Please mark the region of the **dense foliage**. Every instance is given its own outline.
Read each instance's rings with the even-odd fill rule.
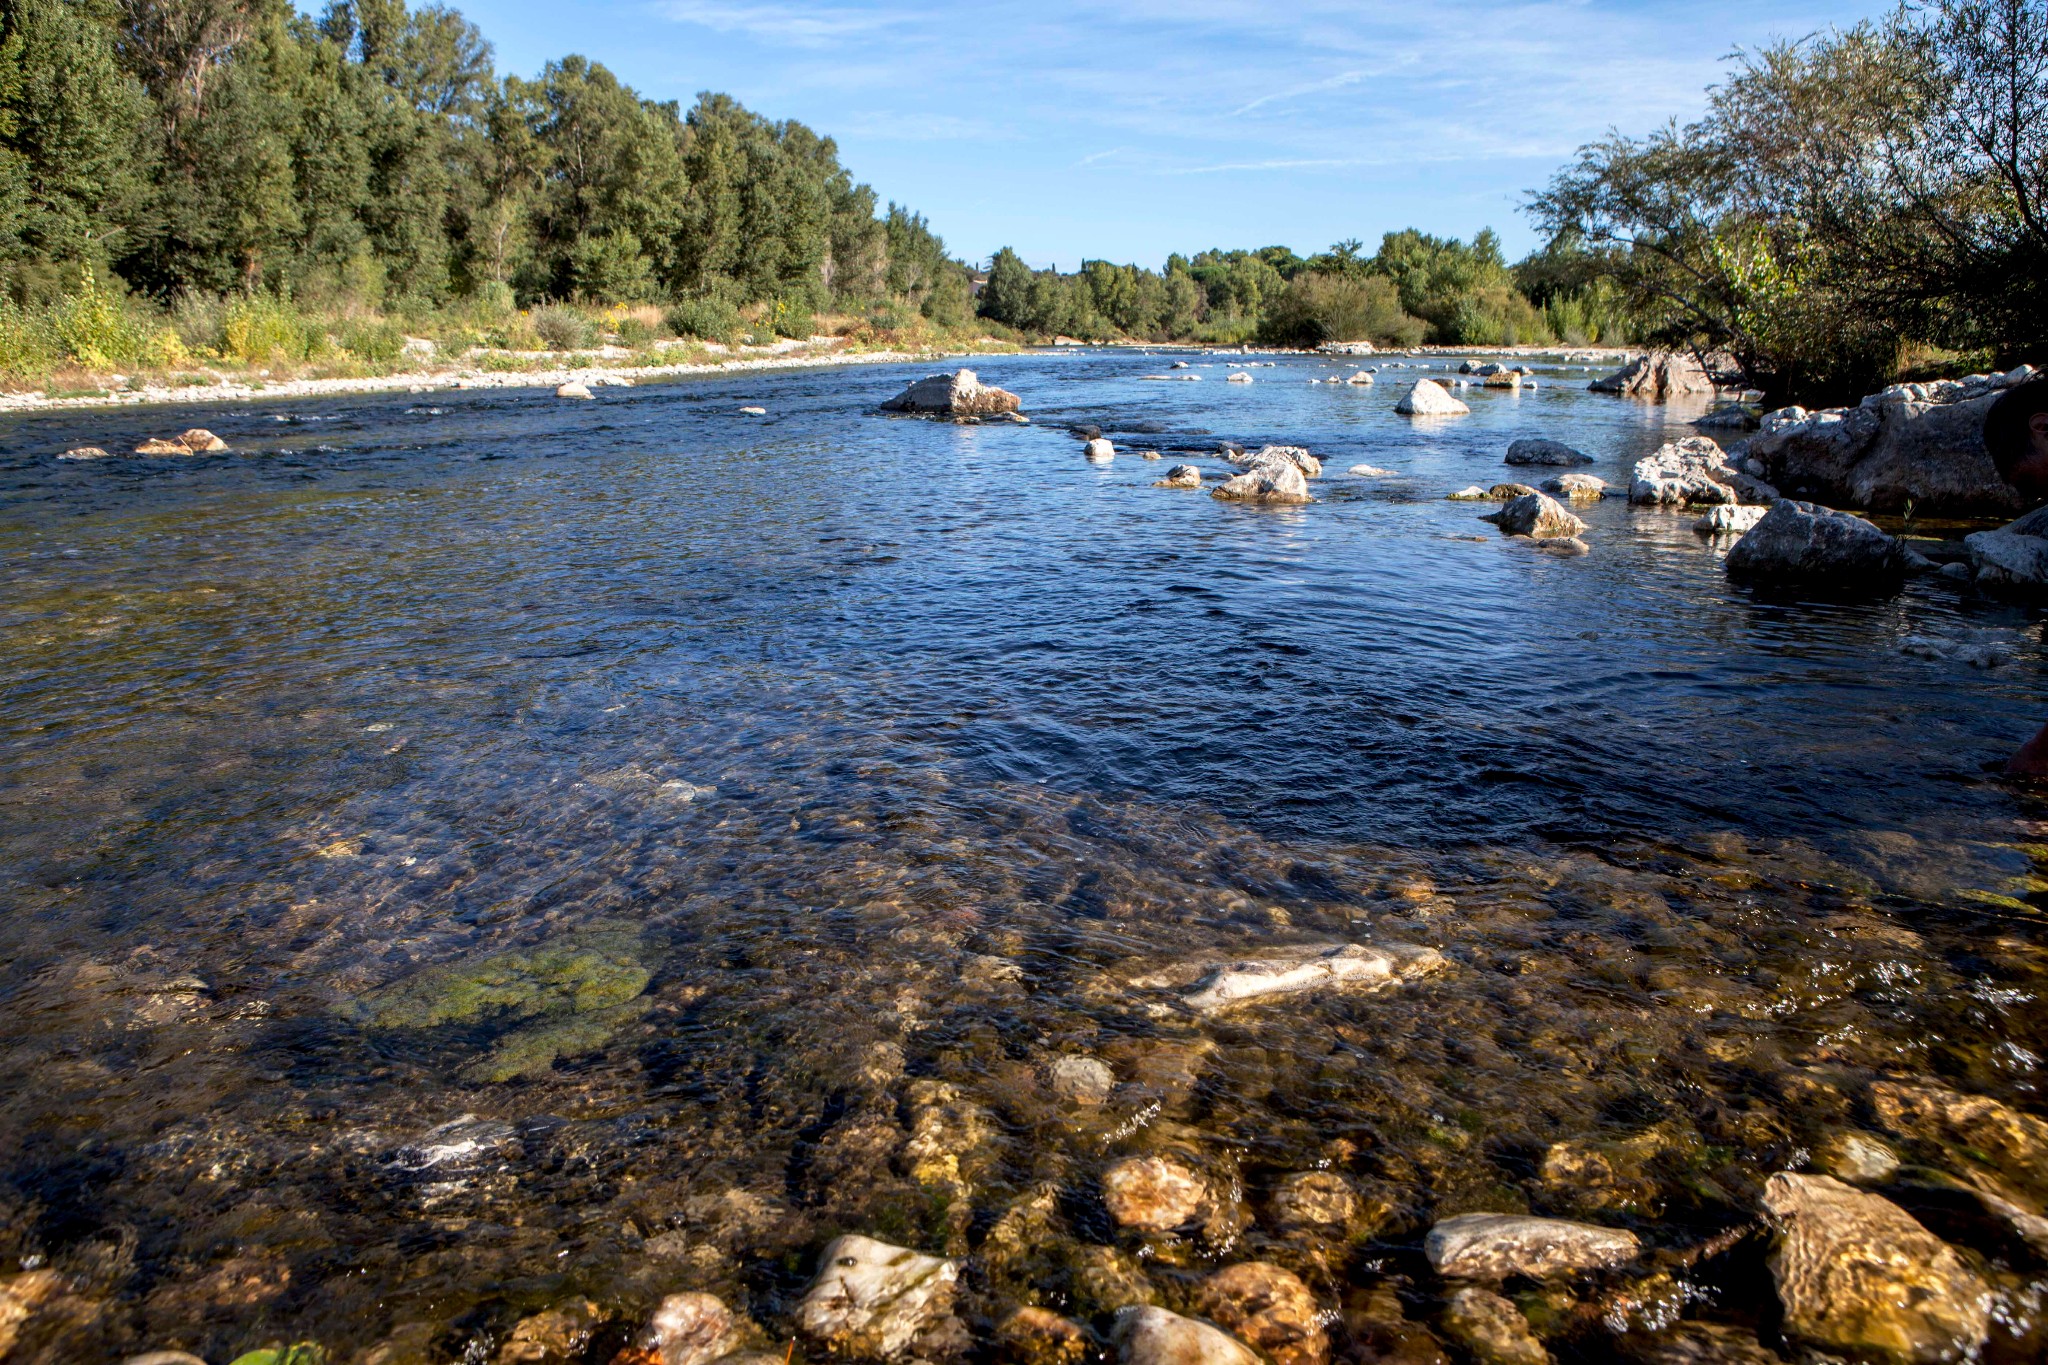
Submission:
[[[1582,247],[1658,338],[1704,350],[1726,348],[1773,398],[1848,400],[1891,379],[1916,347],[1930,345],[2001,364],[2040,358],[2048,341],[2048,4],[2040,0],[1934,0],[1875,23],[1743,54],[1699,122],[1590,145],[1533,200],[1534,214],[1561,246]]]
[[[1115,337],[1311,346],[1331,341],[1368,340],[1396,345],[1626,342],[1630,323],[1613,290],[1586,273],[1574,277],[1547,254],[1510,269],[1493,232],[1481,231],[1470,244],[1410,230],[1385,235],[1378,253],[1368,258],[1354,240],[1307,259],[1284,247],[1171,256],[1162,272],[1092,260],[1073,276],[1033,271],[1008,247],[996,254],[980,298],[981,315],[1021,331],[1091,340]]]
[[[327,308],[431,310],[464,299],[497,313],[542,301],[673,302],[680,321],[729,330],[743,307],[788,330],[820,309],[889,306],[948,324],[971,319],[969,277],[917,215],[878,203],[839,163],[834,144],[798,122],[770,122],[722,95],[704,94],[692,109],[641,98],[601,65],[575,55],[550,64],[532,80],[494,73],[490,44],[454,10],[393,0],[334,0],[316,21],[281,0],[0,0],[0,297],[0,335],[23,331],[24,310],[108,306],[124,290],[168,308],[207,298],[268,298]]]

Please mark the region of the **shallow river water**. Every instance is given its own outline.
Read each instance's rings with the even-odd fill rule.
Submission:
[[[1020,393],[1033,426],[951,426],[876,412],[919,366],[706,379],[602,390],[591,404],[514,390],[5,418],[0,441],[0,1274],[58,1270],[65,1295],[27,1322],[15,1358],[96,1361],[172,1346],[218,1361],[267,1344],[319,1342],[331,1362],[494,1361],[522,1318],[571,1304],[583,1359],[608,1361],[665,1293],[706,1289],[751,1317],[754,1344],[783,1354],[821,1246],[848,1230],[966,1258],[953,1353],[982,1358],[1009,1309],[1039,1303],[1099,1329],[1137,1298],[1190,1309],[1213,1269],[1262,1259],[1304,1277],[1343,1359],[1422,1350],[1445,1293],[1419,1252],[1431,1222],[1471,1210],[1558,1213],[1636,1231],[1650,1250],[1631,1275],[1512,1288],[1560,1361],[1648,1358],[1685,1320],[1725,1324],[1785,1354],[1756,1206],[1772,1171],[1824,1169],[1849,1134],[1889,1147],[1903,1164],[1868,1182],[1955,1244],[2000,1296],[1988,1360],[2040,1359],[2041,1254],[1972,1192],[2038,1212],[2048,1190],[2041,1055],[2048,1052],[2048,811],[1994,770],[2045,718],[2039,616],[1924,580],[1888,601],[1810,602],[1731,588],[1690,516],[1599,503],[1578,560],[1505,541],[1450,489],[1545,476],[1500,462],[1522,434],[1580,445],[1611,483],[1698,412],[1588,395],[1579,366],[1544,365],[1532,391],[1468,391],[1471,416],[1421,423],[1392,413],[1410,368],[1363,388],[1306,383],[1351,368],[1288,357],[1243,384],[1145,382],[1167,359],[1093,353],[989,359],[982,377]],[[1446,966],[1414,983],[1195,1017],[1133,979],[1163,962],[1336,940],[1428,945]],[[1179,459],[1218,473],[1217,439],[1306,444],[1325,462],[1314,506],[1261,510],[1149,485]],[[1103,1212],[1099,1172],[1134,1153],[1173,1153],[1211,1189],[1200,1227],[1140,1235]],[[2005,1147],[1885,1101],[1901,1088],[1995,1099]],[[55,461],[72,444],[120,448],[199,424],[234,452],[185,460]],[[1343,1219],[1305,1224],[1279,1192],[1310,1170],[1338,1175],[1355,1197]],[[1106,1063],[1114,1088],[1090,1105],[1051,1085],[1061,1056]],[[1120,454],[1091,466],[1066,425],[1099,423]],[[1971,640],[2011,656],[1991,670],[1939,656]]]

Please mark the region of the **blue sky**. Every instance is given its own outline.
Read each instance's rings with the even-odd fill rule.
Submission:
[[[1280,243],[1304,252],[1410,225],[1458,237],[1492,225],[1516,256],[1538,244],[1518,204],[1578,147],[1614,126],[1632,132],[1696,114],[1730,50],[1878,15],[1881,4],[1815,0],[1619,3],[1614,0],[1547,0],[1463,5],[1357,0],[1120,0],[998,0],[962,7],[875,0],[608,0],[568,5],[532,0],[454,0],[497,46],[500,69],[532,74],[549,58],[576,51],[603,62],[647,96],[689,102],[700,89],[724,90],[770,118],[796,117],[838,140],[844,162],[881,195],[925,212],[956,253],[976,261],[1009,244],[1033,264],[1072,268],[1086,256],[1159,265],[1170,251]]]

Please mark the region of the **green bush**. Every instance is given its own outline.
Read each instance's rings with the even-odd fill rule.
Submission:
[[[377,365],[392,365],[401,358],[406,336],[396,324],[386,321],[351,320],[343,321],[333,332],[333,340],[342,350],[355,359]]]
[[[570,351],[586,348],[593,343],[595,331],[588,318],[575,308],[559,305],[537,307],[531,311],[531,320],[534,331],[547,349],[555,351]]]
[[[727,300],[710,295],[680,300],[667,310],[666,322],[677,336],[712,341],[723,341],[737,333],[742,326],[738,309]]]
[[[776,336],[801,340],[809,338],[815,330],[814,315],[807,302],[795,299],[779,298],[773,302],[767,317],[770,330]]]
[[[1269,344],[1311,347],[1325,343],[1366,340],[1406,347],[1422,341],[1423,323],[1403,311],[1395,284],[1384,277],[1313,272],[1298,274],[1269,306],[1258,328],[1259,339]]]
[[[244,295],[229,301],[222,324],[219,349],[230,358],[252,365],[305,363],[323,357],[328,347],[325,329],[301,313],[289,296],[267,295]]]
[[[656,328],[640,318],[629,315],[619,319],[615,330],[622,345],[633,348],[644,347],[656,339]]]

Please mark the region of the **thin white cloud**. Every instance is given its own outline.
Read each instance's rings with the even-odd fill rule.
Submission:
[[[742,34],[761,41],[803,47],[820,47],[860,38],[908,24],[918,17],[913,11],[829,5],[785,4],[752,4],[722,0],[661,0],[655,12],[674,22],[710,29],[722,33]]]
[[[1365,79],[1368,73],[1359,69],[1342,73],[1324,80],[1283,90],[1274,91],[1256,98],[1231,111],[1231,117],[1239,117],[1271,104],[1343,88]]]

